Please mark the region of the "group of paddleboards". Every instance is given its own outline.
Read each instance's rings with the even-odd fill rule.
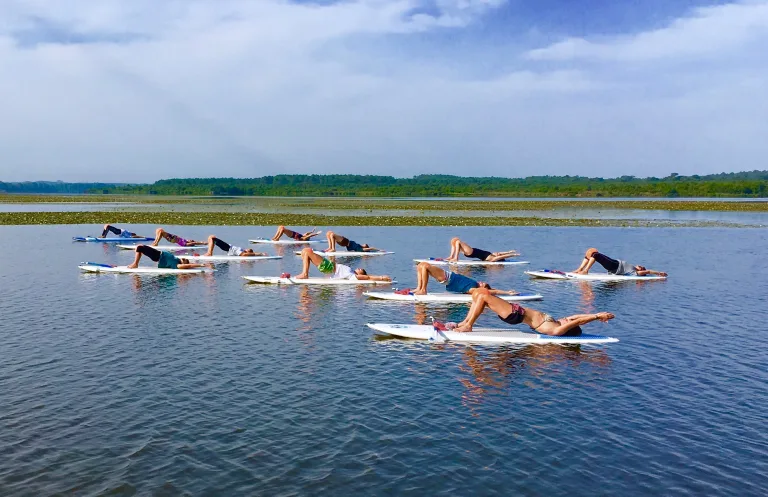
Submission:
[[[450,241],[451,251],[449,257],[416,259],[417,286],[388,292],[369,291],[363,294],[371,299],[401,302],[450,303],[469,303],[471,308],[465,319],[458,323],[441,323],[436,321],[428,325],[415,325],[376,323],[367,325],[377,332],[405,338],[485,343],[607,343],[619,340],[609,337],[583,334],[581,326],[594,321],[606,322],[614,317],[612,313],[579,314],[557,319],[537,310],[523,307],[517,303],[543,299],[541,295],[492,288],[489,284],[450,270],[450,266],[516,266],[528,261],[509,260],[521,255],[515,250],[492,252],[473,247],[457,237]],[[78,268],[90,272],[149,274],[193,274],[213,271],[212,262],[273,260],[283,257],[233,245],[213,235],[202,241],[187,239],[158,228],[154,237],[147,237],[106,224],[100,237],[75,237],[73,241],[115,243],[119,248],[134,251],[133,264],[122,266],[94,263],[82,263]],[[370,275],[362,268],[355,268],[336,262],[336,258],[394,254],[389,251],[356,242],[332,231],[326,231],[327,246],[323,251],[306,247],[295,253],[301,257],[303,270],[298,274],[283,273],[279,276],[243,276],[250,283],[292,285],[391,285],[394,280],[388,275]],[[578,268],[570,272],[548,269],[524,272],[532,277],[565,280],[619,281],[665,279],[667,274],[606,256],[591,247]],[[273,237],[248,240],[253,244],[276,245],[305,245],[321,243],[313,239],[323,232],[316,229],[302,233],[280,226]],[[533,332],[524,332],[508,329],[478,329],[473,326],[487,308],[509,325],[526,324]],[[431,279],[445,286],[445,292],[431,293],[427,291]],[[606,269],[606,273],[588,274],[595,262]],[[144,256],[156,263],[156,267],[138,266]],[[321,277],[309,276],[313,266],[321,273]],[[167,240],[172,245],[160,245],[161,240]],[[226,254],[213,253],[217,248]]]

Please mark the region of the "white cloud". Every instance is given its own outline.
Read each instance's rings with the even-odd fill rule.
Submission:
[[[686,52],[671,57],[660,66],[650,57],[642,68],[622,66],[620,57],[581,58],[544,57],[529,62],[506,47],[488,47],[478,40],[475,49],[501,62],[520,65],[516,70],[480,77],[473,60],[430,59],[408,51],[410,35],[459,30],[505,3],[499,0],[439,0],[428,10],[417,0],[358,0],[326,5],[298,4],[280,0],[185,0],[158,2],[147,0],[25,0],[0,4],[0,180],[40,179],[146,181],[175,176],[254,176],[287,172],[396,174],[440,173],[508,175],[549,174],[641,175],[757,168],[768,147],[759,136],[768,133],[765,65],[754,64],[760,33],[734,41],[727,54],[716,52],[705,65],[673,64],[685,60]],[[708,22],[722,18],[718,30],[741,30],[733,20],[733,5],[706,10]],[[653,32],[599,43],[606,53],[620,52],[628,43],[651,36]],[[703,11],[696,11],[691,19],[676,20],[671,26],[695,26]],[[669,44],[691,38],[689,30],[676,31]],[[768,2],[751,5],[760,13]],[[729,55],[744,48],[738,59]]]
[[[569,38],[547,47],[531,50],[525,56],[532,60],[549,60],[560,61],[578,59],[629,61],[645,61],[686,57],[707,57],[718,56],[725,52],[736,51],[753,42],[764,43],[768,26],[768,2],[761,1],[700,8],[694,10],[691,16],[675,20],[666,27],[630,36],[621,37],[600,41],[589,41],[582,38]]]

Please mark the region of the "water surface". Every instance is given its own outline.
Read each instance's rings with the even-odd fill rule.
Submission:
[[[298,259],[287,249],[283,260],[220,265],[216,274],[183,278],[81,274],[75,266],[82,261],[126,263],[132,255],[107,245],[69,243],[71,236],[97,233],[94,226],[0,226],[0,243],[6,258],[0,272],[0,393],[0,495],[475,495],[764,495],[768,489],[768,437],[765,430],[768,389],[765,315],[767,234],[762,230],[718,229],[524,228],[339,228],[348,237],[397,252],[356,263],[374,273],[395,275],[401,287],[415,285],[412,257],[447,256],[447,241],[456,234],[485,249],[517,248],[538,267],[574,268],[588,246],[671,273],[669,281],[614,284],[530,281],[519,267],[476,269],[467,273],[498,287],[541,292],[546,299],[530,305],[556,315],[610,310],[618,316],[611,324],[592,323],[587,330],[620,338],[620,343],[602,346],[458,346],[375,338],[364,322],[413,322],[432,316],[446,320],[462,319],[466,306],[444,308],[365,301],[359,289],[246,286],[240,276],[299,272]],[[212,232],[233,243],[272,233],[264,227],[167,227],[190,238],[204,237]],[[480,324],[497,327],[502,323],[489,314]],[[138,232],[151,232],[154,226],[131,226]]]

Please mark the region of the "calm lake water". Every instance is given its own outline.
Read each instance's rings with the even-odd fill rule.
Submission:
[[[521,268],[478,269],[467,273],[499,287],[541,292],[545,299],[530,306],[558,315],[609,310],[618,316],[610,324],[592,323],[586,330],[620,338],[620,343],[601,346],[465,346],[376,338],[365,322],[413,322],[428,317],[460,321],[467,307],[428,307],[365,301],[360,288],[269,287],[244,284],[240,276],[298,273],[300,260],[287,249],[283,260],[220,265],[214,274],[184,278],[80,273],[76,266],[81,261],[128,263],[132,254],[107,245],[70,243],[71,236],[98,233],[95,226],[2,226],[0,239],[5,257],[0,273],[0,495],[569,495],[765,495],[768,490],[768,386],[766,313],[768,232],[756,229],[470,228],[339,228],[348,237],[397,252],[352,263],[374,273],[395,275],[400,287],[415,286],[413,257],[446,256],[449,237],[458,235],[489,251],[516,247],[534,267],[575,268],[587,247],[672,273],[668,282],[604,284],[528,280]],[[214,233],[233,244],[273,233],[266,227],[166,227],[192,239]],[[503,324],[490,314],[480,320],[484,326]],[[151,232],[155,226],[131,226],[140,233]]]

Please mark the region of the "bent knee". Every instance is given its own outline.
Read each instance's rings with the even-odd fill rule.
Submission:
[[[430,265],[430,264],[426,262],[420,262],[417,264],[417,268],[420,269],[425,269],[431,266]]]
[[[459,237],[453,237],[451,240],[451,244],[457,243],[461,241]]]
[[[281,230],[285,230],[285,226],[283,225],[281,225],[277,227],[279,228],[277,229]]]
[[[304,247],[301,252],[302,254],[306,254],[308,255],[313,253],[313,249],[308,247]]]
[[[165,232],[164,228],[160,227],[156,229],[156,233],[160,234],[161,233],[165,233]]]
[[[491,295],[489,290],[485,288],[476,288],[473,292],[473,300],[480,300],[487,301],[489,296]]]

